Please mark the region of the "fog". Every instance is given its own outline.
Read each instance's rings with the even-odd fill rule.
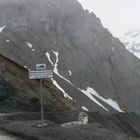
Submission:
[[[105,1],[101,0],[87,0],[89,1],[83,0],[78,0],[83,6],[84,8],[90,10],[88,11],[93,11],[101,20],[104,26],[108,28],[115,36],[120,36],[126,32],[136,30],[140,30],[140,17],[139,15],[140,11],[139,4],[140,6],[140,1],[138,0],[116,0],[118,1],[113,0],[109,0]]]

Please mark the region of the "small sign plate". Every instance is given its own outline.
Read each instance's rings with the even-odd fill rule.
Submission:
[[[37,72],[39,70],[46,70],[46,64],[36,64],[36,68]]]
[[[51,70],[37,71],[33,71],[29,70],[29,79],[48,79],[53,77],[53,71]]]

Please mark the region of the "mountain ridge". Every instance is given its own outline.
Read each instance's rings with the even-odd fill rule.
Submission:
[[[91,111],[103,111],[103,106],[109,110],[112,106],[116,109],[116,105],[120,110],[120,105],[124,103],[128,112],[134,111],[140,114],[139,105],[139,85],[140,73],[138,70],[140,66],[139,60],[126,50],[124,46],[118,39],[114,38],[110,32],[102,26],[101,22],[94,14],[84,10],[78,2],[74,0],[49,0],[45,1],[41,1],[39,6],[37,0],[33,3],[25,1],[22,3],[14,4],[3,2],[4,5],[1,4],[2,10],[0,7],[0,27],[6,26],[0,34],[0,52],[7,57],[28,68],[29,69],[35,69],[35,63],[43,63],[47,64],[47,69],[53,69],[55,74],[54,73],[53,83],[58,86],[71,97]],[[69,75],[69,71],[71,71],[71,76]],[[92,88],[92,92],[88,90]]]

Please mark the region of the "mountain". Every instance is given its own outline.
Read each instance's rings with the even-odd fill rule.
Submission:
[[[83,108],[89,111],[102,111],[100,112],[117,111],[122,112],[122,105],[124,105],[127,111],[140,113],[140,92],[139,94],[140,88],[139,84],[140,82],[140,63],[138,59],[129,52],[127,51],[125,47],[118,39],[114,38],[110,32],[102,26],[100,19],[96,17],[95,13],[90,13],[82,8],[81,4],[75,0],[22,0],[24,1],[16,0],[8,0],[4,1],[0,0],[0,53],[6,57],[19,64],[27,69],[35,70],[35,64],[40,63],[46,63],[48,71],[51,68],[54,72],[54,76],[51,80],[53,84],[59,91],[63,92],[64,96],[75,102]]]
[[[136,57],[140,58],[140,32],[138,31],[131,31],[133,32],[129,32],[125,33],[123,37],[120,37],[120,39],[124,44],[129,51],[130,52],[136,56]]]
[[[43,128],[43,130],[35,126],[36,123],[39,123],[40,117],[40,113],[39,90],[39,80],[28,80],[28,73],[27,69],[17,63],[10,60],[2,55],[0,55],[0,130],[6,132],[6,134],[11,134],[18,137],[31,140],[32,139],[49,139],[51,136],[51,140],[62,139],[67,139],[69,133],[69,139],[77,140],[78,139],[83,140],[87,139],[92,140],[93,138],[97,138],[100,140],[109,139],[113,140],[117,140],[121,138],[121,140],[127,140],[128,138],[134,140],[140,138],[140,119],[138,115],[134,113],[115,113],[103,114],[99,112],[88,112],[89,118],[89,122],[86,126],[81,125],[67,128],[60,127],[60,124],[67,123],[65,122],[73,121],[77,120],[79,112],[79,106],[74,102],[69,99],[64,97],[62,91],[58,90],[56,86],[52,84],[51,80],[47,80],[43,82],[44,104],[44,111],[45,109],[44,117],[45,121],[49,120],[48,122],[49,126]],[[84,135],[79,135],[82,133]]]

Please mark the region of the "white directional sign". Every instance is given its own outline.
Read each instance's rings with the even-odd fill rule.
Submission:
[[[35,71],[33,71],[29,70],[29,79],[46,79],[54,77],[53,76],[53,71],[51,70]]]

